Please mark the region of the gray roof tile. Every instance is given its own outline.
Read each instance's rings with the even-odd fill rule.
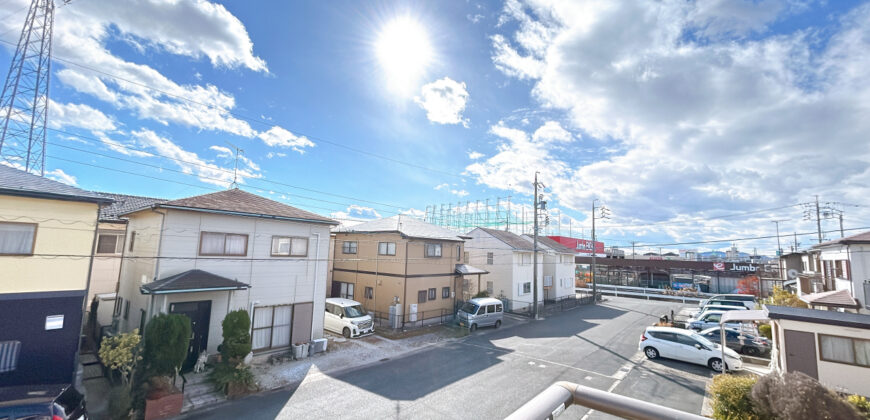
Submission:
[[[339,224],[334,220],[306,211],[235,188],[223,191],[191,197],[173,200],[158,204],[158,207],[174,208],[182,208],[192,210],[208,210],[230,212],[243,216],[262,217],[262,216],[331,224]]]
[[[478,227],[478,229],[492,236],[510,246],[515,250],[529,251],[533,251],[533,243],[525,239],[521,236],[507,231]]]
[[[113,204],[100,208],[100,221],[125,221],[120,216],[134,211],[149,207],[154,204],[162,203],[168,201],[165,199],[119,194],[98,192],[98,194],[114,200]]]
[[[565,246],[558,242],[548,237],[544,236],[538,236],[539,248],[542,244],[543,246],[559,253],[568,253],[573,255],[577,252],[570,248]],[[534,236],[525,233],[524,237],[530,241],[534,241]]]
[[[783,319],[815,323],[851,327],[863,329],[870,329],[870,315],[812,309],[767,305],[763,305],[769,319]]]
[[[144,294],[158,294],[177,293],[194,290],[198,291],[219,290],[237,290],[250,288],[250,285],[205,271],[197,269],[193,269],[152,282],[141,286],[140,291]]]
[[[14,168],[0,163],[0,194],[6,194],[41,198],[104,203],[111,202],[111,200],[94,192],[88,191]]]

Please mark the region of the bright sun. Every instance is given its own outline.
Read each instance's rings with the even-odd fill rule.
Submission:
[[[378,59],[385,72],[385,77],[390,88],[398,93],[405,94],[413,93],[432,58],[432,53],[427,33],[419,22],[407,17],[394,19],[383,27],[378,37],[376,47]]]

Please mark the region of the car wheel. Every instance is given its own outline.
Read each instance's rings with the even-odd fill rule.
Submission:
[[[343,330],[342,335],[346,338],[350,338],[351,334],[350,329],[346,327]]]
[[[656,359],[660,356],[658,352],[655,348],[651,347],[647,347],[644,349],[644,353],[648,359]]]
[[[743,353],[749,356],[756,356],[760,353],[758,349],[754,347],[748,346],[744,346],[742,349],[742,353]]]
[[[494,324],[494,328],[498,329],[499,328],[501,324],[501,320],[499,320]]]
[[[713,358],[708,361],[708,365],[713,371],[718,372],[722,372],[723,370],[723,364],[720,358]]]
[[[477,330],[477,324],[471,324],[470,329],[471,332],[473,332]]]

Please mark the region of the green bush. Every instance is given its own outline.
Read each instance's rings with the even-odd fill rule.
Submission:
[[[853,394],[846,397],[846,401],[853,405],[858,411],[862,415],[867,419],[870,419],[870,401],[866,398],[862,396]]]
[[[186,315],[172,314],[160,314],[149,321],[144,338],[144,350],[143,359],[147,377],[158,376],[170,377],[177,374],[186,358],[191,334],[191,327],[190,320]]]
[[[836,420],[860,420],[861,417],[853,406],[825,387],[816,380],[800,372],[791,372],[780,375],[770,374],[760,378],[752,389],[751,399],[756,411],[766,418],[797,420],[801,419]]]
[[[762,324],[758,326],[758,330],[760,334],[761,335],[769,339],[772,339],[772,328],[770,324]]]
[[[241,309],[228,313],[222,322],[222,329],[223,341],[221,347],[222,358],[231,363],[236,363],[250,353],[252,347],[250,333],[250,320],[247,310]]]
[[[757,378],[753,376],[737,376],[729,374],[721,374],[715,376],[709,389],[712,400],[713,418],[719,420],[754,420],[767,418],[758,415],[750,397],[751,390],[756,383]]]
[[[108,415],[112,420],[129,419],[130,417],[133,400],[129,388],[125,386],[123,387],[117,387],[112,389],[109,394],[109,398]]]
[[[808,305],[804,302],[795,294],[783,289],[778,286],[774,286],[773,290],[769,297],[761,302],[764,304],[778,306],[782,306],[802,308],[808,308]]]
[[[223,362],[217,365],[213,370],[209,372],[209,380],[215,385],[215,389],[227,393],[229,385],[233,384],[249,391],[256,389],[256,380],[254,375],[249,366],[242,363],[235,364]]]

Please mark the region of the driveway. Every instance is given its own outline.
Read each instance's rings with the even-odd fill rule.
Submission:
[[[707,368],[668,360],[647,361],[637,350],[638,337],[644,328],[672,309],[679,311],[681,304],[618,298],[611,298],[603,304],[578,308],[543,320],[518,324],[510,328],[481,330],[468,337],[435,343],[394,358],[388,358],[354,369],[308,376],[291,387],[230,402],[204,412],[190,412],[188,418],[243,418],[247,420],[281,418],[503,418],[551,384],[562,379],[695,413],[700,413],[706,386],[712,375]],[[566,411],[566,418],[608,418],[604,414],[573,406]]]

